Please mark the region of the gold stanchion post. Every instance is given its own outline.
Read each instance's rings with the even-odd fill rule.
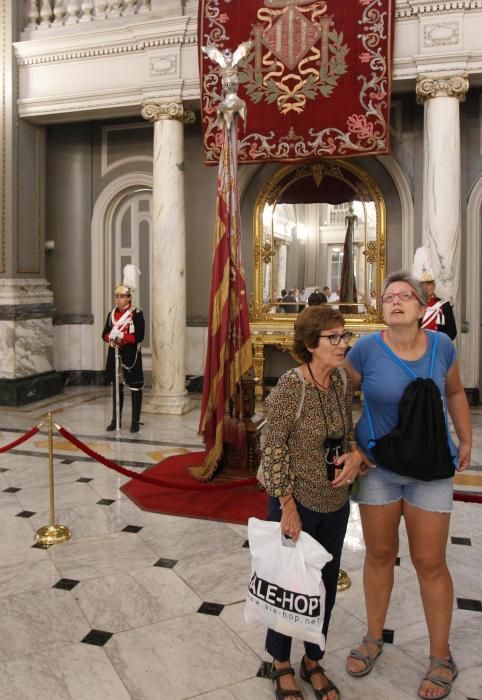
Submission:
[[[337,591],[340,592],[348,589],[351,585],[351,580],[347,573],[341,569],[339,571],[337,585]]]
[[[53,444],[52,411],[48,412],[48,449],[49,471],[50,507],[50,525],[42,527],[38,529],[35,538],[37,543],[45,546],[64,542],[70,539],[72,535],[71,531],[67,527],[55,523],[55,507],[54,484]]]

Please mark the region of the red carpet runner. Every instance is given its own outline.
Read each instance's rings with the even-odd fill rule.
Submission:
[[[253,516],[264,520],[267,510],[267,494],[256,487],[246,487],[222,490],[211,490],[207,487],[201,491],[159,487],[138,481],[133,479],[121,487],[121,491],[133,501],[143,510],[173,515],[222,521],[237,524],[247,524],[248,518]],[[203,464],[204,451],[172,456],[157,464],[148,471],[149,476],[156,477],[184,487],[198,484],[189,472],[187,468]]]

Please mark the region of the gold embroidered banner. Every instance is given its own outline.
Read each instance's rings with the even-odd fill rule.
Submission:
[[[219,161],[221,140],[216,118],[222,91],[220,68],[201,52],[201,46],[215,45],[219,49],[234,49],[249,39],[253,42],[248,54],[237,66],[240,85],[238,94],[247,104],[247,122],[239,124],[239,162],[294,161],[316,158],[389,153],[389,119],[395,0],[199,0],[199,31],[202,119],[207,164]]]

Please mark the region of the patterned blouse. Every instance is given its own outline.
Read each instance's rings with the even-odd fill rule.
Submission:
[[[338,369],[332,370],[328,391],[322,392],[302,378],[299,371],[293,369],[282,375],[267,400],[268,420],[263,453],[263,468],[265,485],[269,495],[277,497],[292,494],[303,506],[318,512],[332,512],[341,508],[348,499],[348,487],[333,488],[328,480],[325,459],[324,443],[326,438],[343,438],[343,452],[349,451],[354,444],[352,414],[353,389],[348,374],[345,392],[344,382]],[[305,394],[300,416],[295,420],[302,396],[302,382],[305,382]],[[320,404],[321,396],[323,411]]]

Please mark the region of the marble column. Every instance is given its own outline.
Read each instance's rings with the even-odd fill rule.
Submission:
[[[422,244],[427,247],[437,286],[437,294],[455,304],[456,317],[460,319],[459,312],[461,264],[461,168],[459,102],[463,100],[468,89],[468,81],[466,76],[437,75],[423,76],[418,77],[416,88],[418,102],[425,104],[424,134],[423,220]]]
[[[186,249],[184,175],[184,123],[193,123],[195,114],[184,109],[181,102],[157,102],[151,101],[143,106],[142,117],[154,123],[153,187],[152,298],[151,302],[152,326],[152,392],[146,406],[146,411],[180,415],[193,408],[185,387],[186,301]]]
[[[53,295],[45,278],[44,231],[45,129],[19,119],[17,112],[17,87],[18,73],[12,46],[18,36],[22,14],[17,11],[17,3],[0,0],[0,89],[4,98],[0,103],[0,139],[2,146],[0,161],[0,199],[2,206],[0,227],[0,406],[18,406],[54,395],[62,390],[61,376],[53,369],[53,344],[52,317],[54,308]]]

